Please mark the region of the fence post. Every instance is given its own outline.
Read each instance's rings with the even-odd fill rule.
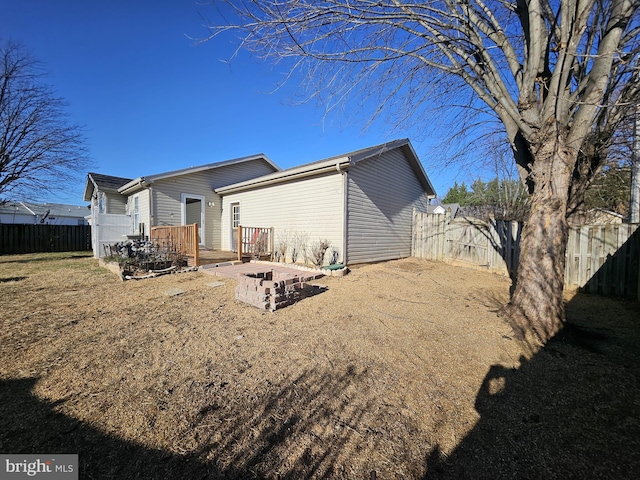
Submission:
[[[238,230],[237,246],[238,260],[238,261],[242,261],[243,252],[242,251],[243,246],[242,243],[242,226],[239,225],[237,230]]]
[[[198,225],[196,222],[193,226],[194,233],[193,237],[194,266],[196,267],[200,267],[199,258],[199,251],[198,230]]]

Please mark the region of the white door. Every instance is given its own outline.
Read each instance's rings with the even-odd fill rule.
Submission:
[[[231,243],[233,252],[238,252],[238,228],[240,224],[240,203],[232,203],[230,206],[230,212],[231,216],[230,220],[231,226]]]
[[[181,196],[181,224],[184,225],[198,224],[198,228],[199,244],[204,246],[205,212],[205,197],[201,195],[189,194],[183,194]]]

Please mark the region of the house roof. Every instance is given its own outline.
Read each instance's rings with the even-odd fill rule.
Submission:
[[[82,206],[76,205],[53,203],[44,203],[20,202],[26,207],[37,215],[42,216],[47,214],[52,217],[65,217],[84,218],[87,214],[88,210],[86,205]]]
[[[349,168],[364,160],[381,155],[391,150],[399,148],[403,150],[417,177],[428,195],[435,195],[435,191],[408,139],[400,139],[394,141],[309,163],[252,179],[216,189],[215,192],[219,194],[229,194],[255,188],[334,171],[339,172]]]
[[[5,203],[0,203],[0,214],[4,214],[15,215],[13,214],[22,215],[35,215],[34,212],[30,211],[27,207],[22,204],[22,202],[7,202]]]
[[[118,192],[122,194],[129,194],[154,182],[155,181],[182,175],[195,173],[250,161],[261,160],[265,162],[277,171],[281,169],[274,163],[263,153],[253,155],[224,161],[211,163],[204,165],[180,169],[162,173],[140,177],[129,181],[118,188]]]
[[[132,181],[131,179],[122,177],[111,176],[98,173],[89,172],[87,178],[83,200],[86,201],[90,201],[95,189],[113,193],[118,193],[118,188]]]
[[[427,205],[427,213],[445,213],[449,208],[451,211],[451,218],[455,218],[457,213],[460,208],[460,203],[447,203],[449,204]]]
[[[63,217],[84,218],[87,213],[87,206],[53,203],[43,203],[25,202],[11,202],[0,206],[0,213],[37,216],[42,217],[48,214],[51,217]]]

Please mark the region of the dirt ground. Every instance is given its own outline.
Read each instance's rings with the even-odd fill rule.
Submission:
[[[271,314],[234,301],[234,281],[226,279],[220,288],[207,285],[218,279],[196,271],[125,283],[81,253],[0,256],[0,453],[79,453],[81,479],[328,478],[640,478],[640,307],[635,302],[579,294],[567,297],[568,328],[535,354],[515,340],[496,310],[508,300],[509,279],[481,272],[412,258],[360,267],[344,278],[324,278],[313,283],[328,286],[327,291]],[[185,292],[175,297],[165,294],[175,287]]]

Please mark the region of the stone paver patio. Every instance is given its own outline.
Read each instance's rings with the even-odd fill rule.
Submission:
[[[225,262],[220,264],[204,265],[200,267],[200,271],[210,275],[229,278],[236,279],[238,274],[246,275],[251,274],[253,275],[273,271],[293,277],[298,277],[306,281],[322,277],[324,274],[320,272],[301,269],[286,266],[273,263],[259,263],[249,262],[243,263]]]

